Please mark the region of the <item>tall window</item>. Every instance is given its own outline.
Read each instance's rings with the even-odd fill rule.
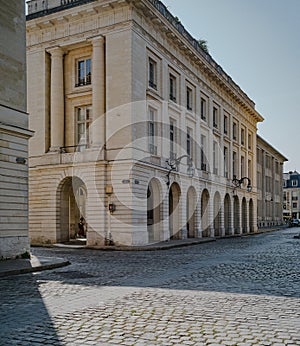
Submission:
[[[214,174],[218,174],[218,143],[214,141],[213,144],[213,172]]]
[[[235,122],[233,122],[233,129],[232,130],[233,140],[237,140],[237,123]]]
[[[201,170],[206,171],[207,171],[207,167],[206,152],[206,137],[203,135],[201,135]]]
[[[218,128],[219,126],[219,110],[218,108],[214,106],[213,109],[213,126],[214,128]]]
[[[155,139],[156,133],[155,124],[156,112],[153,108],[149,108],[149,112],[148,131],[148,149],[151,154],[156,155],[157,155],[157,147],[155,144]]]
[[[226,134],[227,136],[228,132],[228,120],[229,122],[228,117],[225,113],[224,115],[224,125],[223,123],[224,127],[224,134]]]
[[[245,175],[245,160],[244,156],[241,156],[241,171],[240,169],[241,173],[241,177],[244,177]]]
[[[90,142],[89,129],[91,121],[92,121],[92,110],[91,106],[86,106],[84,107],[80,107],[76,108],[77,132],[77,140],[78,150],[80,151],[90,146]]]
[[[91,84],[91,59],[89,58],[90,59],[78,60],[77,63],[77,77],[76,86],[82,86],[86,85]]]
[[[193,151],[192,144],[192,130],[189,128],[187,128],[186,145],[186,151],[188,156],[189,154],[189,157],[192,157],[193,153],[191,152]]]
[[[190,111],[194,108],[192,107],[193,101],[193,93],[191,88],[187,87],[186,90],[186,106],[187,110],[191,110]]]
[[[174,101],[175,103],[176,101],[176,92],[177,94],[176,85],[176,77],[174,75],[170,74],[169,77],[169,96],[170,100]]]
[[[228,148],[224,146],[224,175],[227,179],[229,177],[228,174],[228,162],[229,164],[228,159],[229,159],[228,154]]]
[[[234,176],[237,177],[237,153],[235,152],[234,151],[232,157],[233,173],[233,178]]]
[[[174,120],[170,120],[170,133],[169,131],[170,139],[170,157],[171,159],[175,159],[176,157],[175,147],[176,135],[176,129]]]
[[[241,145],[245,145],[245,129],[243,128],[241,128]]]
[[[250,133],[248,133],[248,149],[251,150],[252,148],[252,134]]]
[[[153,59],[149,58],[148,73],[149,86],[152,88],[157,89],[157,64]]]
[[[201,119],[205,121],[206,121],[207,117],[207,102],[205,98],[201,97]]]
[[[252,181],[252,161],[250,160],[248,160],[248,176]]]

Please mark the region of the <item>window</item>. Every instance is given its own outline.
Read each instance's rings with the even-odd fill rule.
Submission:
[[[245,175],[245,160],[244,156],[241,156],[241,171],[240,169],[241,173],[241,177],[244,177]]]
[[[92,120],[92,110],[91,106],[86,106],[84,107],[80,107],[76,108],[77,133],[77,140],[78,150],[81,151],[85,149],[90,146],[89,127]]]
[[[298,186],[298,181],[296,180],[292,180],[292,186]]]
[[[226,134],[227,136],[228,132],[228,120],[229,120],[227,115],[225,113],[224,115],[224,125],[223,123],[224,127],[224,134]]]
[[[228,148],[224,146],[224,175],[227,179],[229,177],[228,170]]]
[[[186,106],[187,110],[191,110],[190,111],[194,108],[192,107],[193,101],[193,93],[191,88],[187,87],[186,90]]]
[[[250,160],[248,160],[248,176],[252,181],[252,161]]]
[[[218,128],[219,126],[219,110],[218,108],[214,106],[213,109],[213,126],[214,128]]]
[[[233,122],[233,131],[232,129],[233,140],[237,140],[237,123],[235,122]]]
[[[295,201],[293,204],[292,202],[292,207],[293,209],[297,209],[297,203]]]
[[[206,99],[202,97],[201,98],[201,119],[205,121],[207,120],[207,104],[208,104]]]
[[[176,133],[176,129],[174,120],[170,120],[170,127],[169,131],[170,139],[170,157],[171,159],[175,159],[176,157],[175,149]]]
[[[157,155],[157,147],[155,144],[155,139],[156,133],[155,124],[156,112],[153,108],[149,108],[149,112],[148,131],[148,149],[151,154],[156,155]]]
[[[252,134],[250,133],[248,133],[248,149],[251,150],[252,148]]]
[[[149,58],[148,67],[148,75],[149,87],[154,88],[152,89],[157,89],[157,63],[151,58]]]
[[[213,173],[217,175],[218,173],[218,143],[214,141],[213,144]]]
[[[170,100],[174,101],[175,103],[176,101],[176,91],[177,93],[176,86],[176,77],[174,75],[170,74],[169,77],[169,96]]]
[[[192,157],[193,152],[192,143],[192,130],[189,128],[187,128],[186,143],[186,151],[188,156],[191,157]]]
[[[206,137],[203,135],[201,135],[201,170],[206,171],[207,171],[207,167],[206,154]]]
[[[76,87],[81,86],[87,85],[91,84],[91,58],[83,60],[78,60],[77,63],[77,76]]]
[[[234,151],[232,156],[233,168],[233,177],[236,177],[238,172],[237,171],[237,153],[235,152]]]
[[[241,128],[241,145],[245,145],[245,129],[243,128]]]

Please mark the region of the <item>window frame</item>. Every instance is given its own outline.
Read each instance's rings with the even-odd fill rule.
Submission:
[[[174,102],[177,103],[177,77],[174,73],[170,72],[169,75],[169,99]]]
[[[90,147],[91,143],[90,128],[90,126],[92,122],[92,105],[84,105],[80,106],[76,106],[75,109],[76,132],[76,146],[78,147],[78,151],[82,151]],[[82,143],[82,133],[79,128],[80,125],[84,125],[84,143]],[[79,111],[83,109],[83,116],[84,114],[83,120],[79,119]]]
[[[76,60],[76,80],[75,87],[80,87],[90,85],[92,84],[92,61],[91,57],[81,57],[77,59]],[[83,76],[81,76],[81,72],[83,69]],[[79,67],[82,62],[82,68]]]

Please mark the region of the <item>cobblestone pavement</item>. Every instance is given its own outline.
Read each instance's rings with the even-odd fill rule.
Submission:
[[[236,238],[220,239],[215,242],[168,250],[128,252],[57,248],[32,248],[34,255],[62,257],[72,262],[70,266],[53,270],[4,278],[0,278],[0,345],[186,345],[300,345],[300,240],[292,238],[300,229],[294,228],[266,234]]]

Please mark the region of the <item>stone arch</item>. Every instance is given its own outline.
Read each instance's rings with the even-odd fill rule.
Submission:
[[[221,199],[220,194],[219,192],[215,192],[214,197],[214,219],[214,235],[217,236],[221,236]]]
[[[234,234],[239,234],[240,230],[240,208],[238,196],[234,196],[233,201],[233,205],[234,223]]]
[[[197,196],[195,188],[191,186],[188,190],[187,193],[186,211],[187,223],[187,237],[190,238],[194,238],[196,237],[197,227],[196,216],[197,200]]]
[[[209,229],[210,224],[209,223],[209,201],[210,197],[209,193],[207,189],[204,189],[201,195],[201,216],[202,236],[204,237],[208,237],[210,236]]]
[[[163,209],[162,211],[163,206],[162,201],[162,189],[161,182],[156,178],[152,178],[149,182],[147,190],[147,222],[148,242],[157,242],[163,240],[162,229],[162,217]]]
[[[69,177],[64,178],[60,183],[57,189],[56,207],[57,213],[57,219],[56,236],[57,242],[65,242],[75,238],[78,231],[78,224],[80,217],[84,217],[86,220],[86,212],[87,190],[85,185],[83,181],[78,177]],[[87,223],[85,226],[85,233],[87,229]]]
[[[180,224],[180,204],[181,190],[179,185],[175,182],[173,182],[169,190],[169,226],[170,238],[172,239],[176,239],[180,237],[179,233],[181,229]]]
[[[249,230],[252,234],[254,231],[254,204],[252,199],[250,199],[249,204]]]
[[[243,197],[242,202],[242,233],[247,233],[247,228],[248,230],[247,223],[247,204],[246,199],[247,198]]]
[[[231,201],[230,196],[228,193],[225,195],[224,202],[224,219],[225,235],[231,235]]]

